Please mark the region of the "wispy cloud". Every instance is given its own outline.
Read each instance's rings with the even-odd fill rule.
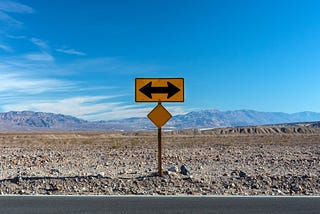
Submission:
[[[21,27],[23,23],[14,18],[10,15],[8,14],[13,13],[18,13],[29,14],[34,12],[34,9],[28,6],[17,2],[11,1],[2,0],[1,2],[0,0],[0,22],[4,23],[7,26]]]
[[[179,106],[170,106],[168,107],[164,107],[171,113],[169,114],[176,115],[182,115],[187,113],[193,110],[191,109],[186,109],[185,107]]]
[[[67,81],[65,81],[54,79],[48,79],[44,78],[40,79],[32,78],[17,74],[3,74],[1,75],[0,76],[0,92],[5,93],[15,93],[16,96],[19,96],[19,94],[38,94],[46,92],[59,91],[64,91],[71,90],[69,89],[75,87],[75,85]]]
[[[4,57],[0,57],[0,75],[6,75],[8,74],[28,77],[32,79],[36,79],[46,75],[46,74],[50,73],[54,73],[56,69],[56,65],[51,61],[43,61],[31,60],[35,57],[34,56],[30,56],[27,54],[23,55],[11,56]]]
[[[72,81],[67,80],[56,77],[52,75],[55,69],[55,64],[47,61],[35,61],[28,59],[24,55],[24,57],[19,56],[17,57],[0,57],[0,96],[7,94],[13,94],[9,100],[13,100],[17,97],[25,95],[27,96],[31,94],[35,95],[39,94],[48,93],[53,93],[65,91],[69,91],[78,87],[78,82]],[[36,56],[29,56],[30,58],[34,59]],[[41,57],[37,58],[40,59]]]
[[[33,13],[34,11],[34,9],[28,6],[17,2],[7,0],[4,0],[0,1],[0,11],[15,13]]]
[[[5,36],[11,39],[25,39],[28,37],[21,35],[14,35],[8,34]]]
[[[46,50],[50,49],[49,48],[48,44],[44,41],[40,39],[36,38],[31,38],[30,40],[33,44],[37,46],[41,49]]]
[[[6,45],[4,45],[0,44],[0,49],[1,49],[7,52],[12,52],[12,48]]]
[[[6,13],[5,13],[0,10],[0,22],[4,23],[7,26],[11,26],[20,27],[22,26],[22,22],[19,21],[10,16]]]
[[[58,48],[60,49],[56,49],[56,51],[67,54],[75,55],[84,56],[87,54],[83,52],[82,52],[72,49]]]
[[[32,53],[24,55],[24,58],[29,60],[36,61],[43,61],[50,62],[54,61],[54,60],[53,56],[45,52],[41,52],[43,53]]]
[[[103,112],[94,112],[90,115],[88,114],[81,116],[81,117],[91,121],[100,120],[109,120],[120,119],[136,117],[147,117],[147,116],[151,111],[154,107],[150,107],[150,105],[126,105],[123,103],[119,103],[111,108],[107,109]],[[173,106],[169,107],[166,107],[172,115],[184,114],[187,113],[185,109],[183,107],[179,106]]]
[[[92,87],[80,82],[66,78],[61,79],[61,76],[53,77],[55,69],[61,69],[55,67],[54,63],[49,63],[41,61],[36,61],[18,58],[7,60],[9,58],[0,58],[0,92],[1,108],[3,111],[20,110],[24,110],[41,111],[59,113],[71,115],[86,119],[87,119],[86,115],[92,115],[107,111],[122,105],[119,101],[112,100],[123,95],[115,95],[114,90],[116,89],[108,87],[100,88],[95,85]],[[87,94],[93,94],[97,91],[109,91],[110,95],[102,96],[90,96]],[[69,97],[73,95],[74,97]]]
[[[4,111],[9,111],[14,110],[21,111],[26,110],[47,112],[60,113],[74,116],[85,119],[101,120],[106,118],[99,118],[99,112],[104,112],[118,107],[122,104],[118,102],[107,102],[107,100],[121,95],[115,95],[113,96],[88,96],[76,97],[68,98],[60,100],[42,100],[44,101],[39,100],[36,102],[32,101],[20,103],[8,104],[2,107]],[[98,117],[94,117],[95,114]]]

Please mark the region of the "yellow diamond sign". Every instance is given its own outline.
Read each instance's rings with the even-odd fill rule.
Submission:
[[[161,104],[160,102],[148,115],[148,118],[159,128],[161,128],[172,116]]]

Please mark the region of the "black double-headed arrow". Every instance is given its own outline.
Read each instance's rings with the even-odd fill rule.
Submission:
[[[138,90],[141,92],[145,95],[151,99],[152,99],[152,94],[167,94],[167,99],[168,99],[174,95],[181,90],[170,82],[167,82],[168,87],[152,87],[152,82],[150,82]]]

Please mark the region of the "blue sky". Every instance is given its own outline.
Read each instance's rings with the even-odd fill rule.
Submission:
[[[209,109],[229,110],[246,109],[277,112],[320,111],[320,12],[320,1],[314,0],[301,1],[273,0],[266,1],[244,0],[235,1],[195,0],[137,0],[133,1],[125,0],[110,1],[92,0],[88,1],[66,0],[43,1],[39,0],[23,0],[18,1],[0,0],[0,111],[23,110],[41,111],[67,114],[90,120],[106,120],[146,116],[156,103],[134,103],[134,79],[138,77],[185,77],[185,103],[163,103],[173,115],[186,113],[194,110]]]

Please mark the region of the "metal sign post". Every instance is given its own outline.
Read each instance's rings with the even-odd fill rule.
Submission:
[[[162,149],[161,134],[161,128],[158,128],[158,174],[161,178],[163,176],[162,163]]]
[[[162,136],[162,126],[173,116],[162,106],[161,102],[184,102],[184,78],[135,78],[135,102],[158,102],[158,105],[148,114],[148,118],[153,122],[158,129],[158,174],[161,178],[163,176],[162,163],[162,144],[161,140]]]

